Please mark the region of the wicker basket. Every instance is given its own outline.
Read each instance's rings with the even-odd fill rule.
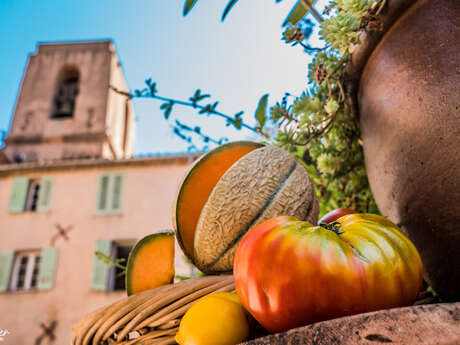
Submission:
[[[72,345],[110,345],[114,344],[133,345],[147,344],[158,345],[175,344],[174,337],[177,332],[181,318],[188,309],[200,298],[213,292],[234,291],[234,281],[231,275],[223,276],[208,276],[186,280],[175,284],[171,284],[138,293],[123,299],[113,304],[90,313],[72,327]]]

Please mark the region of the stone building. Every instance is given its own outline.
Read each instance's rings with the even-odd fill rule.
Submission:
[[[7,344],[70,344],[71,325],[88,312],[124,297],[124,279],[119,277],[118,270],[103,263],[95,257],[94,251],[98,250],[115,259],[126,258],[131,246],[140,238],[151,233],[171,228],[171,206],[178,183],[195,156],[184,155],[133,157],[135,133],[135,118],[130,100],[112,89],[127,90],[120,63],[111,41],[40,44],[36,52],[30,56],[19,93],[10,130],[5,140],[6,145],[0,152],[0,303],[2,311],[0,315],[0,329],[9,331],[4,337]],[[184,261],[180,249],[176,246],[176,272],[186,276],[194,273]]]

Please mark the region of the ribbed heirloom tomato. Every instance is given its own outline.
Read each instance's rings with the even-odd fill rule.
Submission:
[[[242,240],[238,247],[234,262],[234,275],[237,293],[246,309],[269,331],[277,332],[332,318],[387,308],[409,305],[414,301],[420,289],[422,281],[422,263],[418,252],[410,240],[397,230],[396,225],[382,216],[371,214],[351,214],[339,218],[337,222],[329,224],[327,228],[300,221],[293,217],[279,217],[268,220],[251,229]]]

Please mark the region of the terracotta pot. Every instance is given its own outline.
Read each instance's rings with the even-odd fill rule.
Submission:
[[[382,214],[401,226],[420,251],[425,269],[425,278],[445,300],[460,300],[460,88],[460,0],[388,0],[388,5],[382,16],[383,32],[371,32],[363,35],[363,43],[354,54],[348,73],[348,90],[349,100],[359,119],[362,135],[366,166],[372,192]]]

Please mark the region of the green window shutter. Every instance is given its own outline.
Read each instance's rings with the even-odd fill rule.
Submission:
[[[40,187],[38,199],[37,211],[49,211],[50,209],[54,179],[51,177],[42,177],[40,183]]]
[[[58,249],[56,248],[50,247],[48,248],[42,248],[41,254],[39,270],[37,288],[39,290],[49,290],[53,288],[55,280],[56,268],[57,267]]]
[[[26,200],[28,189],[28,178],[23,176],[19,176],[14,178],[12,186],[12,190],[9,203],[9,211],[16,213],[23,212]]]
[[[108,291],[108,277],[110,266],[102,261],[94,254],[93,272],[92,285],[92,289],[96,291]],[[96,243],[95,251],[98,251],[110,257],[111,251],[111,247],[112,243],[111,240],[97,240]]]
[[[0,292],[4,292],[7,291],[9,283],[14,256],[14,251],[12,250],[0,250]]]
[[[117,213],[121,212],[122,204],[123,181],[123,174],[119,173],[117,173],[112,175],[112,183],[111,188],[112,186],[111,201],[111,210],[113,213]]]
[[[96,210],[96,214],[102,214],[106,213],[108,208],[109,186],[110,180],[110,176],[106,174],[104,174],[100,176],[99,180],[99,184],[97,201]]]

